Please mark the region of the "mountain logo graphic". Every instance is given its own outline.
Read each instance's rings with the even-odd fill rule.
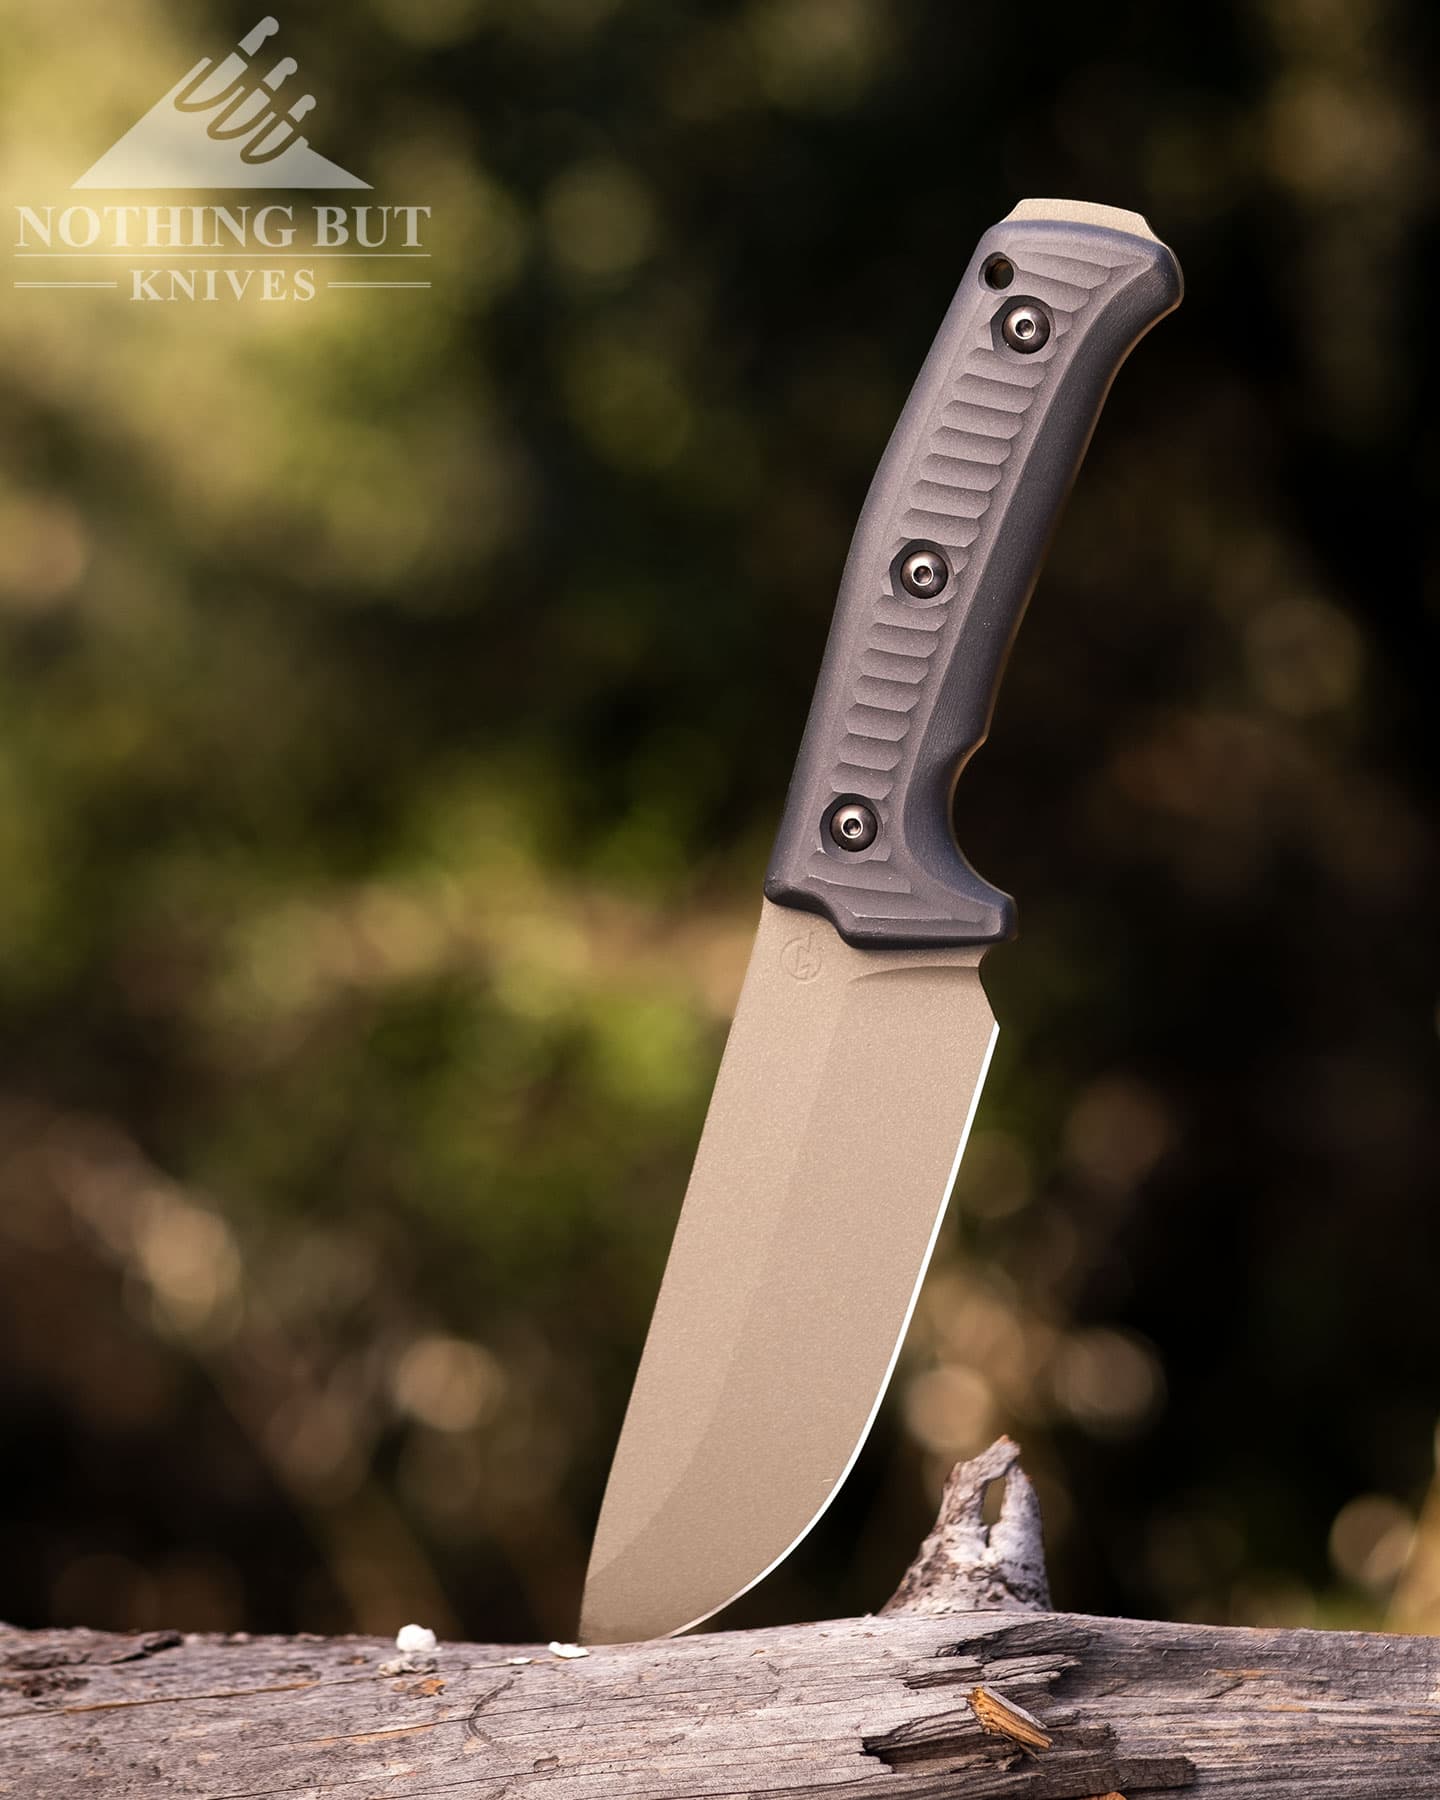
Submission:
[[[280,27],[275,17],[266,17],[219,63],[203,59],[73,185],[75,189],[283,188],[368,189],[370,185],[316,152],[299,130],[300,121],[314,109],[315,97],[307,94],[287,104],[279,91],[298,70],[297,61],[287,55],[263,73],[254,60]]]

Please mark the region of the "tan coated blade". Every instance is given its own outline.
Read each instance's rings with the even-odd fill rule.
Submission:
[[[995,1027],[972,950],[856,951],[822,918],[766,903],[606,1492],[585,1586],[580,1637],[589,1642],[633,1641],[672,1633],[703,1620],[766,1575],[810,1530],[846,1476],[878,1410],[923,1278],[994,1046]]]

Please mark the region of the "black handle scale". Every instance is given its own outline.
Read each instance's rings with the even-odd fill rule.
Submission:
[[[1014,902],[971,869],[954,840],[950,811],[959,771],[987,734],[1005,662],[1061,509],[1116,371],[1140,337],[1180,302],[1183,282],[1177,261],[1137,213],[1065,201],[1024,201],[981,241],[881,460],[851,545],[820,677],[764,888],[772,902],[821,912],[855,946],[987,945],[1014,935]]]

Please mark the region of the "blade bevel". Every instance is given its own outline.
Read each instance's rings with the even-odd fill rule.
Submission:
[[[591,1643],[665,1635],[701,1622],[767,1575],[809,1531],[840,1487],[873,1423],[904,1338],[975,1113],[997,1034],[972,949],[856,951],[822,917],[766,904],[614,1463],[588,1572],[580,1635]]]

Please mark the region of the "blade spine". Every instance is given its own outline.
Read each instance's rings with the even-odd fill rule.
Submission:
[[[814,1529],[839,1494],[867,1442],[890,1387],[946,1215],[982,1097],[999,1037],[999,1023],[994,1021],[982,1063],[976,1077],[970,1104],[952,1163],[937,1206],[935,1220],[896,1339],[894,1349],[868,1415],[841,1472],[831,1484],[824,1500],[805,1526],[773,1561],[724,1601],[665,1633],[666,1638],[676,1637],[707,1621],[756,1587],[784,1562]]]

